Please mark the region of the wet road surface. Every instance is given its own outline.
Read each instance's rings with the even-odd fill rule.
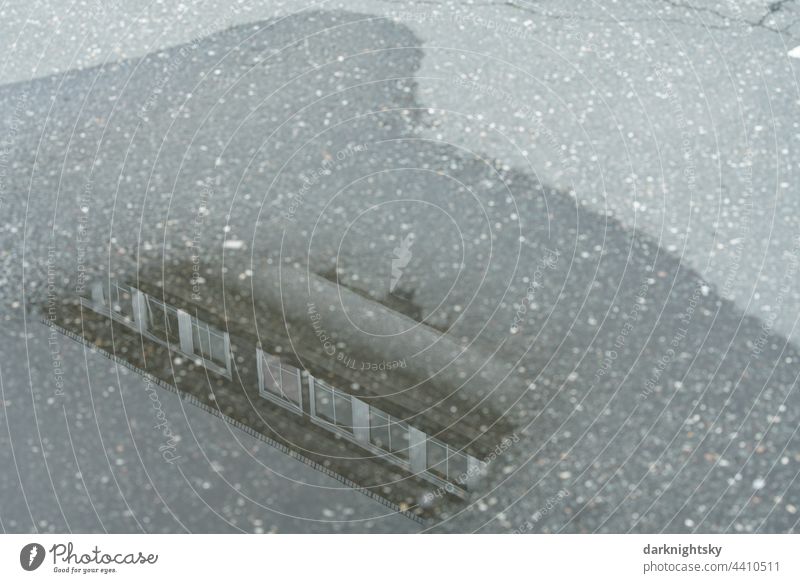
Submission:
[[[612,532],[739,532],[796,530],[798,490],[797,348],[786,339],[795,321],[780,310],[790,300],[800,258],[797,247],[785,248],[772,311],[755,319],[673,251],[587,203],[585,193],[464,144],[430,137],[453,116],[429,106],[437,95],[420,95],[418,77],[425,56],[422,41],[404,24],[362,13],[326,11],[243,25],[144,57],[0,87],[5,135],[13,136],[3,183],[4,342],[2,363],[4,467],[0,517],[6,530],[147,531],[286,530]],[[423,526],[386,505],[395,492],[372,498],[161,390],[152,393],[138,374],[43,325],[52,307],[63,325],[77,297],[88,295],[91,282],[114,280],[181,298],[231,332],[269,343],[315,375],[332,375],[353,395],[397,407],[392,414],[489,462],[479,485],[457,506],[433,507]],[[163,434],[152,429],[154,394],[180,437],[175,464],[163,459]],[[549,130],[522,110],[520,122],[546,145]],[[447,81],[466,91],[489,92],[493,89],[454,75]],[[422,494],[403,503],[411,508],[431,506]],[[403,369],[385,370],[390,362],[404,362]]]

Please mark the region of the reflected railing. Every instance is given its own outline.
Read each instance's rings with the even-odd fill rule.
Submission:
[[[486,463],[471,455],[386,412],[358,397],[284,361],[280,356],[267,352],[257,345],[254,351],[236,351],[236,357],[247,359],[255,355],[259,396],[312,423],[370,452],[380,459],[448,491],[462,496],[474,487],[477,480],[484,472]],[[234,353],[229,332],[221,330],[184,310],[129,285],[111,279],[107,288],[97,281],[90,288],[90,297],[80,297],[82,306],[122,324],[147,339],[183,356],[228,380],[233,378],[231,364]]]

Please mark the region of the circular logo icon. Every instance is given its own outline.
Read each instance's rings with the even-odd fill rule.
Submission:
[[[37,569],[43,562],[46,554],[43,546],[37,543],[29,543],[23,547],[20,553],[20,563],[23,569],[27,571],[32,571]]]

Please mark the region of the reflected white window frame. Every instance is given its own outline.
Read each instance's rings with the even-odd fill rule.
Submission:
[[[147,295],[132,286],[124,286],[113,280],[111,284],[117,292],[121,290],[131,295],[131,308],[133,319],[124,316],[114,310],[100,281],[91,286],[91,298],[80,297],[81,305],[87,307],[100,314],[111,318],[144,335],[149,339],[174,351],[191,360],[199,359],[205,368],[232,380],[231,365],[231,350],[229,333],[220,330],[192,316],[187,312]],[[149,316],[150,311],[148,303],[151,299],[162,305],[168,310],[174,310],[177,316],[178,326],[179,347],[160,339],[150,331]],[[212,331],[222,339],[225,359],[224,366],[203,356],[194,346],[192,328],[195,324],[199,330],[204,327],[209,333],[209,344]]]
[[[458,485],[467,489],[476,482],[477,478],[485,471],[486,463],[481,461],[465,452],[457,449],[442,441],[431,436],[427,436],[425,444],[426,454],[427,459],[427,443],[431,442],[444,449],[445,455],[444,466],[445,470],[444,474],[446,482]],[[464,458],[466,467],[463,471],[451,476],[451,459],[457,456]],[[426,471],[431,472],[435,466],[431,466],[426,459],[425,462]],[[460,480],[461,476],[465,476],[465,481]]]
[[[111,281],[109,288],[110,295],[107,306],[115,316],[123,318],[125,322],[135,322],[135,309],[134,304],[137,290],[130,286],[124,286],[115,281]],[[115,302],[114,299],[119,300],[124,293],[130,296],[128,300]],[[130,300],[130,317],[125,314],[125,306]],[[115,310],[115,306],[119,306],[119,311]]]
[[[336,393],[340,394],[349,398],[351,402],[351,413],[352,411],[354,398],[350,395],[338,390],[334,387],[326,382],[309,375],[308,379],[309,389],[309,411],[312,418],[322,424],[329,427],[338,432],[343,432],[352,436],[352,433],[338,425],[336,421]],[[333,421],[323,418],[317,410],[317,391],[330,393],[331,405],[333,413]]]
[[[178,347],[179,341],[169,341],[170,332],[174,333],[174,338],[179,339],[179,328],[178,315],[179,309],[166,303],[155,297],[150,295],[145,295],[146,316],[148,325],[146,331],[148,337],[162,344],[166,344],[172,347]],[[165,340],[155,334],[153,327],[157,320],[158,325],[163,327],[166,335]],[[170,315],[174,316],[176,330],[170,330]],[[156,309],[160,312],[156,315]]]
[[[370,439],[370,410],[372,409],[391,421],[395,420],[391,415],[379,409],[372,407],[360,399],[308,374],[310,418],[312,422],[374,453],[377,457],[412,473],[416,476],[463,497],[469,483],[450,482],[429,471],[427,467],[426,454],[427,434],[404,422],[401,422],[408,431],[408,459],[401,457],[395,453],[373,444]],[[318,414],[316,406],[317,388],[339,395],[350,396],[353,419],[353,434]],[[480,463],[471,456],[467,455],[467,459]]]
[[[370,406],[370,442],[377,447],[387,452],[404,460],[410,457],[411,452],[410,443],[410,427],[408,423],[397,419],[391,415],[373,406]],[[405,448],[395,448],[393,442],[393,429],[400,426],[405,433]],[[373,437],[372,430],[379,428],[385,431],[388,441],[385,448],[377,445],[372,440]],[[373,415],[384,420],[385,424],[378,426],[373,425],[371,421]]]
[[[193,352],[198,356],[227,369],[229,368],[230,354],[230,344],[226,332],[221,331],[198,319],[192,317],[192,332]],[[222,349],[224,353],[221,360],[215,353],[215,347],[219,346],[220,341],[222,344]],[[204,351],[204,342],[207,349]],[[224,361],[224,364],[220,360]]]
[[[282,363],[279,358],[264,351],[260,347],[256,347],[257,371],[259,395],[264,398],[270,401],[288,409],[294,413],[302,415],[303,411],[302,371],[301,370]],[[285,372],[295,376],[297,380],[297,392],[299,399],[299,403],[289,398],[286,393],[283,387],[283,375]],[[281,376],[281,387],[282,395],[277,394],[267,388],[267,379],[272,378],[274,382],[274,376],[269,368],[271,364],[278,366]]]
[[[217,329],[202,321],[192,316],[183,310],[177,309],[180,345],[180,352],[191,359],[199,359],[202,365],[206,368],[229,379],[232,379],[231,368],[231,358],[230,337],[228,333]],[[220,335],[222,339],[225,353],[225,363],[222,365],[205,357],[200,351],[200,347],[194,347],[193,332],[192,328],[196,325],[198,328],[198,334],[201,327],[205,327],[209,330],[213,329],[215,333]]]
[[[107,291],[101,282],[95,282],[91,287],[91,298],[80,297],[81,305],[112,319],[134,330],[139,331],[146,327],[146,320],[139,309],[139,303],[144,294],[134,287],[122,285],[115,280],[111,280]],[[107,292],[114,294],[118,299],[121,292],[130,295],[130,317],[119,311],[115,310],[112,301]]]

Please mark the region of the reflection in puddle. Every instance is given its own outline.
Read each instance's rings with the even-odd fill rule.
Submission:
[[[193,305],[147,293],[133,286],[112,279],[105,284],[96,280],[87,287],[89,293],[69,302],[54,323],[72,337],[80,339],[145,375],[155,377],[205,409],[247,428],[305,462],[370,495],[417,520],[443,516],[464,505],[485,476],[490,452],[473,443],[457,442],[441,437],[446,428],[431,432],[431,421],[425,424],[426,410],[414,411],[417,421],[409,423],[396,402],[362,390],[356,395],[349,380],[327,373],[323,366],[304,368],[268,341],[263,342],[212,323],[213,316]]]
[[[444,124],[463,124],[489,138],[501,131],[491,120],[465,119],[437,107],[437,92],[463,88],[450,73],[427,81],[421,96],[415,81],[426,48],[405,26],[368,15],[308,12],[275,21],[246,25],[210,36],[184,61],[179,47],[134,60],[4,88],[0,97],[14,112],[23,95],[32,114],[23,116],[9,167],[33,169],[7,175],[6,301],[52,314],[49,291],[53,287],[57,327],[147,377],[146,401],[163,388],[336,479],[438,529],[461,531],[680,531],[689,519],[710,530],[795,528],[796,517],[759,500],[790,498],[794,472],[798,351],[766,323],[743,315],[676,256],[587,204],[602,190],[559,192],[540,182],[537,174],[430,137]],[[92,381],[119,384],[104,371],[85,371],[84,360],[26,362],[27,344],[21,358],[5,358],[6,377],[25,389],[38,376],[39,403],[58,395],[51,409],[16,410],[14,438],[67,444],[93,406]],[[319,495],[303,467],[272,490],[254,482],[273,469],[249,460],[226,471],[252,472],[244,482],[268,495],[268,508],[306,520],[307,500],[333,506],[332,495]],[[201,515],[203,509],[226,508],[236,488],[208,502],[170,472],[165,490],[188,503],[174,515],[205,531],[217,528],[219,517]],[[560,166],[562,152],[536,122],[520,117],[520,139]],[[125,408],[104,411],[96,429],[124,437]],[[24,484],[70,483],[78,468],[64,464],[49,478],[44,470]],[[729,482],[733,469],[746,483],[765,484],[759,497]],[[11,339],[28,337],[24,320],[4,323]],[[150,102],[166,61],[181,62]],[[87,432],[80,447],[96,446],[105,461],[104,441]],[[68,506],[89,509],[91,485]],[[570,113],[543,96],[537,110]],[[60,527],[86,528],[88,510]],[[209,428],[192,437],[223,448]],[[93,498],[112,505],[114,497],[100,484]],[[3,507],[24,508],[25,498],[17,492]],[[159,518],[156,529],[175,530],[174,517]],[[195,475],[218,471],[201,457]],[[765,455],[784,461],[765,474]],[[150,498],[136,491],[137,517]],[[131,486],[138,490],[149,478],[143,470]],[[40,424],[44,410],[57,420]],[[83,452],[74,462],[92,465]],[[188,471],[189,454],[177,464]]]

